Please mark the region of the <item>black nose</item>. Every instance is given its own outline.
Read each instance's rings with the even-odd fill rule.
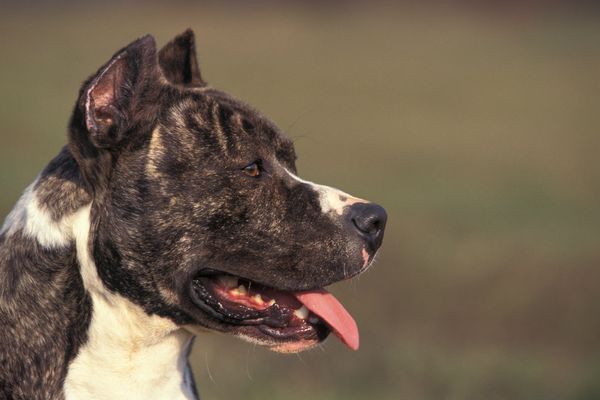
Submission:
[[[387,214],[384,208],[376,204],[368,203],[356,203],[350,207],[348,214],[354,226],[359,233],[361,237],[363,237],[372,251],[376,251],[382,243],[384,231],[387,219]]]

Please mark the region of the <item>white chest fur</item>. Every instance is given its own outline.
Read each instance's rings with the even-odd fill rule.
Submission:
[[[97,274],[96,268],[89,254],[88,245],[90,206],[80,210],[73,218],[73,235],[76,241],[78,257],[85,286],[91,296],[93,304],[93,314],[88,333],[88,339],[69,366],[64,388],[66,400],[92,399],[125,399],[129,400],[142,399],[195,399],[187,371],[187,355],[192,335],[174,324],[170,320],[156,316],[149,316],[138,306],[118,295],[111,293],[105,289]]]

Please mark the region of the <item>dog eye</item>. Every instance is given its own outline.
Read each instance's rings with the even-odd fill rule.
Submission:
[[[253,177],[257,177],[261,175],[262,169],[261,164],[261,160],[257,160],[243,168],[243,172],[247,175]]]

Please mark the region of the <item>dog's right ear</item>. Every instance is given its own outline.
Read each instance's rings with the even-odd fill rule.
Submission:
[[[186,31],[177,36],[160,50],[159,55],[159,63],[164,76],[171,83],[177,85],[197,87],[201,87],[207,84],[202,80],[196,54],[194,33],[191,29],[187,29]]]
[[[79,101],[79,106],[84,115],[84,125],[88,132],[91,142],[98,147],[107,148],[119,142],[126,131],[136,124],[136,109],[139,105],[144,92],[148,86],[156,83],[156,47],[154,39],[148,35],[135,41],[118,52],[83,85]]]
[[[148,35],[133,42],[119,51],[82,85],[77,103],[70,123],[69,140],[69,147],[83,171],[85,179],[90,183],[97,180],[102,163],[106,164],[107,154],[118,154],[124,139],[133,140],[138,136],[149,132],[155,124],[160,86],[160,71],[154,38]]]

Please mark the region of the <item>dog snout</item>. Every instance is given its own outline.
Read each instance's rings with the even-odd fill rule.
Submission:
[[[379,205],[371,203],[357,203],[350,207],[348,215],[354,227],[359,234],[366,242],[371,251],[376,251],[381,245],[383,239],[384,231],[387,219],[387,214],[384,208]]]

